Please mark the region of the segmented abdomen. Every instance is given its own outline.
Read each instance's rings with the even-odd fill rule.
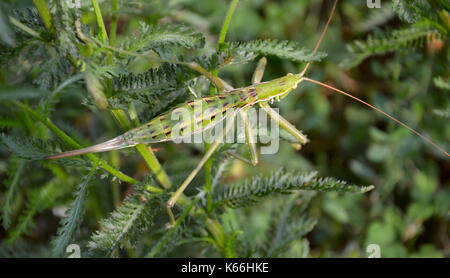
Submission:
[[[250,97],[247,90],[240,89],[220,95],[198,99],[192,101],[178,106],[163,114],[155,118],[146,124],[131,130],[123,135],[124,140],[129,144],[146,143],[155,143],[178,139],[184,137],[207,130],[223,120],[227,111],[232,107],[237,111],[248,103]]]

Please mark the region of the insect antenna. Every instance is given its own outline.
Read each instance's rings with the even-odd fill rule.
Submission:
[[[339,0],[336,0],[333,5],[332,9],[326,24],[318,41],[315,46],[314,51],[313,49],[313,54],[315,54],[320,46],[323,39],[328,29],[330,23],[334,14],[338,1]],[[308,62],[305,66],[305,67],[301,73],[300,76],[303,76],[306,72],[311,63],[312,62]]]
[[[353,99],[371,108],[387,117],[406,128],[427,142],[446,155],[447,157],[450,156],[448,152],[428,138],[423,135],[419,132],[415,130],[396,118],[390,115],[378,108],[352,95],[343,91],[326,84],[303,76],[303,80],[311,82],[322,86]]]

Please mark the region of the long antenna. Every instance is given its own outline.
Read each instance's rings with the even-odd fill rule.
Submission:
[[[417,131],[413,129],[401,121],[378,108],[352,95],[343,91],[326,84],[303,76],[303,80],[305,80],[325,87],[346,96],[355,100],[373,109],[387,117],[406,128],[429,143],[430,144],[443,153],[448,156],[450,156],[448,152],[428,138],[423,135]]]
[[[313,51],[313,54],[315,54],[320,46],[323,39],[328,29],[328,27],[331,21],[335,11],[338,1],[339,0],[336,0],[333,5],[331,12],[326,24],[318,41]],[[311,63],[312,62],[308,62],[303,70],[300,75],[301,76],[303,76],[305,74]]]

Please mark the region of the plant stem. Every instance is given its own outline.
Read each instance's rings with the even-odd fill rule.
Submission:
[[[107,40],[107,32],[104,23],[100,8],[99,4],[97,0],[92,0],[92,3],[96,17],[97,21],[97,23],[100,29],[99,32],[100,40],[105,44]]]
[[[47,5],[45,0],[33,0],[33,2],[39,12],[41,17],[43,21],[45,26],[49,32],[53,34],[54,32],[54,28],[51,15],[50,10]]]
[[[229,25],[231,21],[232,16],[239,1],[240,0],[233,0],[230,5],[228,10],[223,24],[221,30],[217,44],[216,51],[220,52],[225,40]],[[218,75],[218,71],[217,69],[212,72],[212,75],[216,76]],[[212,95],[213,94],[210,89],[210,94]]]
[[[9,15],[9,19],[11,23],[23,31],[34,37],[38,39],[42,39],[40,36],[40,34],[22,23],[16,19],[10,16]]]
[[[114,46],[116,38],[118,17],[117,12],[118,8],[118,4],[117,0],[113,0],[112,5],[112,11],[110,28],[109,33],[109,44],[110,46]],[[113,55],[110,51],[108,54],[108,64],[111,64],[113,61]],[[111,88],[111,82],[108,82],[108,88]]]
[[[214,161],[214,157],[211,157],[205,164],[205,189],[207,193],[207,211],[211,213],[212,207],[212,184],[211,175],[213,163]],[[225,40],[228,29],[231,19],[239,0],[233,0],[230,5],[228,10],[222,27],[217,45],[217,52],[219,52]],[[205,143],[205,153],[209,150],[211,144]],[[218,73],[217,69],[212,72],[212,75],[217,77]],[[214,95],[214,90],[213,87],[210,91],[210,95]]]
[[[228,11],[221,30],[217,46],[217,51],[218,51],[222,50],[220,49],[222,45],[225,41],[226,36],[231,18],[237,5],[239,1],[240,0],[233,0],[229,7]]]
[[[111,184],[112,188],[112,197],[114,206],[116,207],[120,205],[120,186],[119,182],[115,181],[114,180]],[[117,150],[114,150],[109,152],[109,160],[112,166],[116,168],[119,168],[120,166],[120,159],[119,154]]]
[[[110,28],[109,37],[109,44],[114,46],[115,42],[117,30],[118,18],[117,12],[118,8],[118,2],[117,0],[113,0],[112,5],[112,11]]]
[[[154,173],[156,177],[161,184],[165,189],[167,189],[171,187],[171,183],[170,179],[165,172],[156,157],[153,151],[151,151],[147,145],[143,144],[139,144],[135,146],[137,147],[136,148],[141,155]]]

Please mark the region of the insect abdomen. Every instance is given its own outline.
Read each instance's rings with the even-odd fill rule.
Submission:
[[[219,95],[195,100],[181,105],[155,118],[146,124],[131,130],[124,134],[124,137],[135,143],[155,143],[168,141],[190,136],[196,133],[204,131],[214,126],[218,123],[222,121],[225,114],[230,108],[239,108],[245,104],[242,100],[242,93],[238,91],[234,91],[223,95]]]

